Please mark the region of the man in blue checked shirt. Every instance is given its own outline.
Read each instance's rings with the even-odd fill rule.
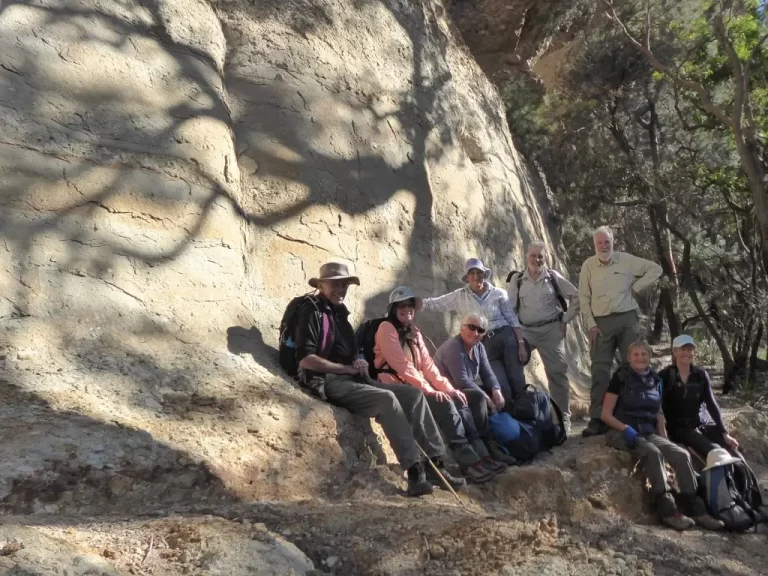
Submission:
[[[480,259],[470,258],[465,262],[463,280],[466,286],[442,296],[432,298],[416,299],[417,309],[421,308],[426,311],[456,312],[463,316],[472,315],[482,315],[488,320],[488,330],[483,332],[483,343],[493,371],[501,387],[506,402],[515,399],[525,388],[523,364],[528,360],[519,320],[505,290],[493,286],[489,281],[491,270],[485,266]]]

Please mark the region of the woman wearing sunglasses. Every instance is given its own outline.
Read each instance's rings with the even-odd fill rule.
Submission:
[[[482,342],[483,335],[487,332],[487,319],[482,315],[470,314],[463,319],[459,334],[443,343],[435,354],[435,362],[439,370],[452,384],[466,395],[476,429],[493,459],[506,464],[512,465],[516,463],[515,459],[504,452],[492,436],[489,420],[489,414],[500,410],[506,405],[500,385],[492,369]],[[482,384],[478,386],[478,378]]]
[[[374,365],[378,371],[378,380],[384,383],[406,383],[422,390],[435,420],[448,440],[450,449],[465,478],[474,483],[486,482],[505,469],[506,465],[491,458],[475,426],[466,395],[454,387],[440,372],[431,358],[419,329],[413,323],[415,315],[415,295],[411,289],[403,286],[395,289],[390,295],[386,321],[382,322],[375,335],[374,356]],[[429,479],[432,484],[440,487],[441,483],[437,477]],[[444,463],[438,459],[435,463],[438,469],[444,471]],[[428,475],[435,473],[428,467]]]

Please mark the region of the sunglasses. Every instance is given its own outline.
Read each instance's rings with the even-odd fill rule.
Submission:
[[[484,328],[477,326],[473,324],[467,324],[463,325],[465,326],[471,331],[478,333],[478,334],[483,335],[486,331]]]

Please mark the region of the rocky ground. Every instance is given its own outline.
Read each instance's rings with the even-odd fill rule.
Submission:
[[[765,534],[727,535],[694,530],[681,535],[659,527],[647,509],[645,496],[627,455],[605,449],[600,439],[580,439],[581,420],[577,421],[572,440],[529,466],[511,469],[490,483],[461,493],[461,503],[444,491],[415,501],[404,496],[404,477],[370,426],[304,396],[276,374],[275,360],[241,351],[233,337],[229,350],[212,356],[207,349],[177,342],[181,351],[195,352],[195,361],[172,355],[173,345],[162,351],[168,363],[162,370],[142,358],[111,350],[105,342],[73,358],[61,358],[43,345],[21,349],[7,345],[3,348],[0,388],[4,400],[0,422],[0,510],[0,574],[302,575],[307,574],[371,575],[684,574],[761,574],[768,558]],[[730,398],[725,403],[727,416],[764,481],[768,456],[768,418]]]

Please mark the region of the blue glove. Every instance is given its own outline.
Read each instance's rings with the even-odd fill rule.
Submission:
[[[636,443],[636,438],[638,437],[638,433],[635,429],[629,426],[623,430],[623,435],[625,440],[627,444],[630,448],[634,448]]]

